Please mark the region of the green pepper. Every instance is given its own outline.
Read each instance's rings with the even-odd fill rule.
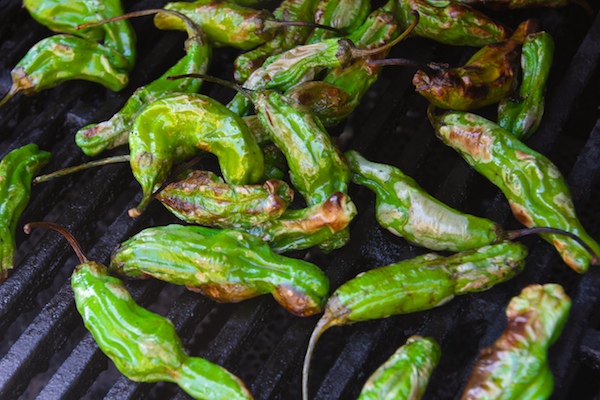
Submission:
[[[381,366],[370,376],[360,393],[358,400],[419,400],[425,392],[431,374],[438,363],[441,356],[441,350],[439,344],[432,338],[424,338],[415,334],[407,340],[406,344],[402,346]]]
[[[128,73],[129,63],[124,56],[112,49],[92,41],[65,34],[60,34],[43,39],[31,48],[24,57],[11,72],[13,84],[10,90],[0,102],[0,107],[16,94],[20,92],[29,95],[51,88],[65,81],[79,79],[99,83],[111,90],[116,91],[122,90],[128,84]]]
[[[354,182],[367,187],[376,193],[376,218],[379,224],[397,236],[403,237],[411,243],[434,250],[460,251],[477,248],[503,240],[502,229],[498,224],[490,220],[459,212],[436,199],[427,193],[411,178],[402,173],[400,169],[388,165],[370,162],[354,150],[344,153],[349,164]]]
[[[304,399],[307,399],[307,387],[308,370],[313,350],[319,337],[330,327],[383,318],[393,315],[403,314],[426,310],[445,304],[456,295],[484,291],[519,274],[524,266],[527,249],[524,245],[514,242],[506,242],[459,253],[448,257],[443,257],[433,253],[423,255],[383,267],[373,269],[358,275],[338,288],[330,297],[325,307],[324,313],[312,333],[305,358],[303,372],[303,385]]]
[[[526,139],[537,130],[544,112],[544,92],[552,61],[554,49],[554,44],[551,36],[545,32],[540,32],[526,36],[523,44],[521,62],[523,74],[518,99],[506,98],[499,103],[498,110],[498,124],[507,130],[512,132],[516,137],[522,140]]]
[[[321,25],[330,26],[347,32],[351,32],[360,27],[368,16],[371,6],[370,0],[320,0],[316,7],[314,22]],[[319,29],[315,29],[306,41],[306,44],[315,43],[334,36],[333,32],[329,30]]]
[[[147,85],[138,88],[128,100],[124,107],[108,120],[97,124],[90,124],[80,129],[76,135],[76,143],[87,156],[96,156],[105,150],[114,148],[127,143],[135,119],[144,107],[157,99],[173,92],[188,93],[194,93],[199,90],[202,82],[198,79],[188,78],[175,81],[168,80],[167,76],[195,73],[205,73],[208,68],[213,48],[206,41],[204,35],[196,24],[183,15],[178,15],[186,23],[188,38],[185,43],[186,55],[160,77]],[[139,15],[147,15],[145,12]]]
[[[546,399],[553,393],[554,381],[548,362],[548,349],[558,338],[568,318],[571,301],[559,284],[536,284],[525,287],[519,295],[512,298],[506,310],[507,322],[506,329],[493,345],[482,350],[463,392],[462,400],[482,400],[495,399],[499,400]]]
[[[479,47],[506,40],[510,34],[508,29],[493,20],[484,14],[468,6],[449,1],[435,2],[424,0],[389,0],[395,2],[398,18],[404,27],[409,26],[414,19],[410,13],[414,11],[418,12],[420,17],[419,23],[413,32],[414,35],[431,39],[443,43],[451,45]]]
[[[287,310],[297,316],[307,316],[321,312],[329,289],[329,281],[323,272],[316,266],[305,261],[286,257],[273,253],[267,244],[259,238],[244,232],[229,229],[219,230],[196,226],[167,225],[169,226],[147,228],[120,245],[113,253],[110,268],[130,277],[144,278],[151,276],[174,284],[185,285],[188,289],[199,292],[212,299],[221,302],[236,302],[263,294],[270,293]]]
[[[136,118],[129,138],[130,154],[130,162],[133,174],[142,187],[143,197],[139,205],[130,211],[130,216],[137,216],[151,199],[152,194],[167,177],[173,164],[191,157],[200,151],[211,152],[218,157],[221,170],[226,182],[240,185],[256,183],[263,175],[264,165],[262,153],[242,119],[230,111],[219,102],[203,95],[195,94],[174,94],[159,99],[144,108]]]
[[[443,109],[471,110],[498,102],[516,89],[517,82],[515,78],[518,74],[522,43],[527,35],[536,29],[536,23],[532,20],[527,20],[519,25],[518,29],[508,40],[498,43],[485,46],[473,55],[464,66],[456,68],[448,68],[447,64],[430,63],[429,67],[434,70],[428,73],[419,69],[413,78],[413,83],[417,91],[434,105]]]
[[[47,164],[51,156],[49,152],[39,150],[37,144],[29,144],[11,151],[0,162],[0,283],[4,281],[8,275],[8,270],[14,268],[14,260],[16,251],[15,236],[16,225],[23,211],[29,203],[32,178]]]
[[[283,179],[286,175],[284,171],[288,170],[287,162],[284,155],[280,149],[272,142],[268,131],[256,115],[243,117],[243,119],[262,151],[265,165],[264,171],[264,175],[261,181],[266,181],[270,179]]]
[[[337,248],[343,246],[346,241],[346,234],[348,225],[357,213],[355,206],[346,194],[336,191],[323,202],[303,209],[293,210],[286,210],[279,218],[271,220],[247,229],[248,232],[266,241],[273,250],[279,253],[295,250],[306,249],[318,245],[327,248]]]
[[[586,272],[590,264],[598,263],[597,255],[600,254],[600,245],[588,235],[576,216],[568,185],[558,169],[549,159],[528,147],[503,128],[484,118],[471,113],[451,111],[439,116],[430,115],[430,120],[439,138],[447,145],[453,148],[477,171],[502,190],[508,201],[516,219],[527,227],[544,226],[556,228],[570,232],[583,240],[596,255],[592,254],[574,239],[560,235],[545,233],[540,235],[555,247],[567,265],[580,274]]]
[[[241,380],[224,368],[198,357],[191,357],[186,353],[171,321],[138,305],[119,279],[109,275],[106,267],[93,261],[89,261],[73,237],[61,227],[51,223],[30,223],[24,227],[27,234],[31,228],[42,227],[54,229],[64,234],[73,246],[80,260],[71,278],[71,286],[74,294],[76,307],[82,318],[85,326],[92,335],[102,352],[112,360],[119,371],[129,379],[139,382],[151,382],[164,381],[176,383],[186,392],[195,399],[253,399]]]
[[[225,183],[216,175],[207,171],[193,171],[182,180],[169,184],[157,194],[157,198],[170,211],[179,218],[189,223],[216,227],[239,228],[250,228],[258,224],[280,217],[293,199],[293,191],[285,182],[278,180],[268,180],[262,185],[230,185]]]

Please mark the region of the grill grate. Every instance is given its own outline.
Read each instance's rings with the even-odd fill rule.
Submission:
[[[590,399],[600,395],[600,376],[599,320],[594,314],[600,300],[600,273],[595,268],[582,277],[569,270],[546,243],[532,237],[525,240],[530,249],[527,268],[520,276],[487,292],[459,297],[439,309],[333,329],[325,333],[317,346],[311,370],[310,393],[316,399],[355,398],[367,376],[412,334],[432,335],[442,344],[442,359],[433,376],[425,399],[455,399],[467,378],[479,350],[492,343],[504,328],[504,310],[509,299],[532,282],[560,282],[573,300],[571,315],[560,341],[551,348],[551,366],[556,382],[554,399]],[[19,263],[0,290],[0,398],[81,399],[88,399],[188,398],[175,386],[171,384],[139,384],[122,377],[105,357],[82,326],[74,304],[68,278],[76,262],[65,241],[52,231],[27,237],[19,233]],[[171,318],[191,353],[218,363],[240,375],[257,399],[299,398],[300,368],[310,333],[319,317],[296,318],[281,310],[269,296],[231,305],[218,305],[191,292],[150,280],[126,283],[137,301]],[[536,16],[556,40],[556,59],[549,82],[546,113],[540,129],[527,144],[552,158],[569,179],[577,211],[592,237],[600,239],[600,117],[597,107],[600,101],[594,88],[600,86],[600,16],[591,21],[576,6],[558,10],[539,10],[499,15],[511,24],[527,16]],[[443,201],[462,210],[493,219],[508,227],[517,226],[501,193],[473,171],[458,156],[435,138],[425,116],[426,102],[412,91],[412,71],[388,68],[344,128],[355,133],[347,146],[376,161],[396,165]],[[80,163],[86,160],[74,143],[73,134],[82,125],[108,118],[119,109],[135,88],[155,78],[183,54],[184,34],[154,30],[150,18],[132,21],[139,36],[139,61],[127,90],[116,94],[89,83],[70,82],[31,98],[17,97],[0,110],[0,154],[33,141],[54,154],[48,171]],[[159,204],[153,204],[139,219],[130,219],[125,211],[139,202],[139,189],[127,166],[119,164],[35,186],[32,201],[20,221],[54,220],[68,227],[82,243],[90,258],[105,263],[115,245],[147,226],[177,222]],[[379,227],[374,218],[374,195],[367,190],[352,185],[350,193],[360,213],[351,226],[352,245],[326,255],[316,250],[301,254],[325,269],[333,289],[361,271],[424,253]],[[9,71],[30,46],[50,33],[31,19],[17,0],[0,2],[0,94],[9,90]],[[447,47],[414,38],[392,50],[394,56],[462,63],[473,49]],[[217,49],[211,72],[231,78],[234,52]],[[125,1],[127,11],[162,7],[166,0]],[[202,91],[226,103],[231,94],[225,89],[206,84]]]

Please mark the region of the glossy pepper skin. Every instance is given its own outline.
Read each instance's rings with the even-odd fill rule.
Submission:
[[[233,228],[250,228],[258,224],[280,217],[293,199],[293,191],[285,182],[278,180],[269,180],[261,185],[229,185],[210,171],[193,171],[182,180],[169,184],[157,194],[157,198],[170,211],[179,218],[187,222],[207,226]]]
[[[509,30],[482,13],[468,6],[448,1],[436,2],[425,0],[393,0],[396,5],[396,13],[404,28],[408,27],[415,17],[409,13],[416,10],[419,14],[419,23],[412,33],[417,36],[424,37],[449,45],[480,47],[505,40],[510,36]]]
[[[472,110],[496,103],[507,96],[516,89],[521,53],[521,47],[525,37],[536,29],[536,24],[531,20],[527,20],[520,25],[511,38],[503,42],[487,45],[474,54],[463,67],[450,68],[445,64],[430,63],[429,67],[436,72],[430,73],[421,70],[417,71],[413,78],[413,84],[418,92],[432,104],[439,108],[459,110]]]
[[[194,399],[251,399],[252,397],[240,379],[223,368],[199,357],[191,357],[186,353],[171,321],[140,306],[135,302],[120,280],[107,274],[107,268],[94,262],[86,262],[79,265],[72,275],[71,284],[75,297],[76,306],[85,324],[100,348],[115,364],[119,371],[132,380],[142,382],[166,381],[176,383]]]
[[[279,218],[271,220],[247,229],[248,232],[268,242],[273,251],[280,253],[295,250],[306,249],[317,245],[322,246],[329,246],[325,249],[342,247],[346,242],[346,235],[340,232],[346,231],[349,224],[356,214],[356,208],[347,195],[336,191],[323,202],[303,209],[293,210],[286,210]]]
[[[144,108],[136,118],[129,139],[131,168],[135,178],[142,185],[143,197],[137,208],[130,210],[130,215],[137,216],[151,199],[151,195],[167,177],[173,164],[192,157],[201,150],[215,154],[219,159],[222,174],[227,183],[241,185],[255,183],[263,176],[264,164],[262,153],[242,119],[230,111],[220,103],[206,96],[197,94],[174,94],[159,99]]]
[[[263,294],[270,293],[287,310],[297,316],[307,316],[321,312],[329,289],[329,281],[323,272],[315,265],[298,259],[289,258],[273,253],[267,244],[259,238],[241,231],[225,229],[219,230],[197,226],[167,225],[169,226],[147,228],[120,245],[113,253],[111,259],[111,268],[130,277],[145,278],[151,276],[174,284],[185,285],[188,289],[199,292],[216,301],[223,302],[236,302]]]
[[[8,275],[8,271],[14,267],[14,259],[16,251],[15,236],[16,225],[23,211],[29,202],[32,178],[50,161],[51,153],[39,150],[37,144],[29,144],[9,152],[0,162],[0,283],[5,280]]]
[[[527,36],[523,43],[521,60],[522,72],[522,78],[518,99],[506,98],[499,103],[498,110],[498,124],[521,140],[527,139],[537,130],[544,112],[544,96],[546,84],[552,62],[554,50],[554,43],[552,38],[547,32],[539,32]]]
[[[553,393],[554,380],[548,364],[548,349],[558,338],[568,318],[571,302],[561,286],[557,284],[535,285],[526,286],[519,295],[512,298],[506,310],[507,320],[507,328],[493,345],[482,350],[462,395],[462,400],[482,400],[495,399],[499,400],[546,399]]]
[[[397,263],[367,271],[358,275],[336,289],[327,302],[323,315],[314,329],[310,339],[304,363],[303,375],[304,399],[307,399],[306,390],[310,359],[316,343],[320,336],[330,327],[383,318],[393,315],[404,314],[426,310],[445,304],[457,295],[486,290],[497,284],[510,279],[522,271],[528,251],[525,246],[516,242],[504,242],[443,257],[433,253],[423,255]]]
[[[266,22],[274,17],[266,10],[256,10],[238,5],[227,1],[200,0],[195,2],[177,2],[167,3],[164,8],[182,13],[198,24],[211,42],[218,46],[227,46],[245,50],[253,48],[271,38],[275,32],[267,27]],[[186,30],[185,24],[178,18],[166,13],[158,13],[153,20],[156,28],[168,30]]]
[[[144,107],[159,98],[175,92],[184,93],[195,93],[200,89],[202,81],[196,78],[186,78],[175,80],[167,80],[168,76],[196,73],[203,74],[207,71],[212,54],[212,48],[206,41],[204,35],[197,26],[187,24],[188,38],[185,43],[186,55],[160,77],[154,81],[137,89],[128,100],[122,109],[120,110],[108,120],[97,124],[90,124],[80,129],[76,135],[76,143],[87,156],[96,156],[105,150],[114,148],[127,143],[135,119]]]
[[[360,27],[363,23],[369,14],[371,9],[371,4],[370,0],[321,0],[317,5],[315,13],[314,22],[319,24],[336,28],[346,32],[351,32]],[[306,44],[315,43],[331,37],[336,36],[334,32],[322,29],[315,29],[306,41]]]
[[[243,118],[252,135],[262,150],[265,165],[263,178],[259,181],[266,181],[270,179],[277,179],[282,180],[287,175],[284,171],[288,170],[287,162],[284,155],[280,149],[272,142],[268,131],[256,115],[250,115]]]
[[[33,46],[12,70],[11,75],[13,83],[9,92],[0,104],[2,104],[15,94],[20,92],[29,95],[54,87],[67,80],[81,79],[101,84],[111,90],[116,91],[122,90],[128,84],[128,74],[129,62],[121,54],[110,48],[96,42],[65,34],[60,34],[43,39]]]
[[[588,235],[576,216],[568,185],[558,169],[551,161],[541,154],[529,148],[507,131],[489,120],[471,113],[452,111],[439,116],[429,115],[438,137],[447,145],[453,148],[477,171],[502,190],[508,201],[516,219],[527,227],[542,226],[557,228],[573,233],[583,240],[596,254],[600,254],[600,245]],[[557,250],[566,264],[579,273],[585,273],[593,260],[592,255],[573,239],[563,235],[545,233],[540,236],[553,245]]]
[[[367,187],[376,193],[376,218],[379,224],[397,236],[403,237],[411,243],[434,250],[462,251],[482,247],[502,240],[502,228],[496,223],[487,219],[463,213],[448,206],[425,192],[414,179],[406,175],[399,169],[392,166],[368,161],[357,152],[349,151],[344,154],[349,164],[354,182]]]
[[[441,350],[439,344],[431,337],[424,338],[414,334],[382,365],[370,376],[360,393],[358,400],[419,400],[425,392],[429,379],[441,356]]]

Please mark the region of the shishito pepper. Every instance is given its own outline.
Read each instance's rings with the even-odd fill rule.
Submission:
[[[112,254],[110,268],[130,277],[146,278],[151,276],[174,284],[185,285],[188,289],[199,292],[214,300],[221,302],[236,302],[263,294],[270,293],[286,309],[295,315],[306,316],[321,312],[329,289],[329,281],[323,272],[316,266],[302,260],[286,257],[273,253],[267,244],[259,238],[240,231],[227,229],[219,230],[197,226],[167,225],[169,226],[147,228],[120,245]]]
[[[31,48],[11,72],[13,84],[10,90],[0,102],[0,107],[16,94],[20,92],[29,95],[48,89],[68,80],[81,79],[99,83],[111,90],[116,91],[122,90],[128,83],[128,71],[130,63],[123,55],[113,49],[102,45],[96,42],[70,35],[60,34],[43,39]]]
[[[358,400],[419,400],[425,392],[429,379],[441,356],[441,350],[439,344],[432,338],[424,338],[414,334],[391,357],[370,376],[360,393]]]
[[[554,43],[551,36],[545,32],[539,32],[527,36],[523,43],[521,60],[522,72],[522,78],[518,98],[514,99],[510,97],[502,100],[498,107],[498,124],[512,133],[518,138],[522,140],[526,139],[537,130],[544,112],[544,92],[552,61],[554,50]]]
[[[539,234],[555,247],[565,262],[575,271],[581,273],[586,272],[590,264],[597,264],[600,245],[588,235],[576,215],[567,183],[558,169],[548,158],[528,147],[503,128],[488,120],[475,114],[458,111],[451,111],[438,116],[430,114],[430,120],[436,131],[437,136],[447,145],[453,148],[477,171],[502,190],[508,201],[516,219],[527,227],[544,226],[561,229],[577,236],[590,247],[595,256],[570,237],[549,233]]]
[[[207,43],[204,35],[196,24],[181,14],[172,11],[168,14],[174,14],[183,20],[187,29],[188,37],[185,43],[186,55],[160,77],[154,81],[137,89],[128,100],[124,107],[108,120],[97,124],[90,124],[80,129],[76,135],[76,143],[87,156],[95,156],[105,150],[114,148],[127,143],[129,135],[135,118],[146,105],[163,96],[174,92],[185,93],[194,93],[198,91],[201,85],[201,80],[193,78],[188,78],[175,81],[167,80],[167,76],[191,73],[206,73],[212,54],[212,47]],[[148,10],[135,15],[145,15],[158,12],[154,10]]]
[[[537,25],[532,19],[521,23],[512,36],[506,41],[485,46],[473,55],[464,66],[456,68],[449,68],[447,64],[430,63],[429,67],[434,71],[428,72],[420,70],[413,76],[413,83],[417,92],[426,98],[432,104],[443,109],[471,110],[498,102],[516,89],[516,76],[518,75],[522,44],[526,36],[536,30]]]
[[[293,190],[283,181],[272,179],[261,185],[231,185],[227,184],[215,174],[207,171],[192,171],[182,180],[169,184],[158,193],[156,197],[168,209],[179,218],[187,222],[201,225],[232,228],[239,227],[249,228],[270,220],[276,219],[282,215],[293,198]]]
[[[519,295],[512,298],[506,310],[507,322],[506,329],[493,345],[482,350],[463,392],[462,400],[499,400],[546,399],[551,396],[554,386],[554,380],[548,362],[548,349],[558,338],[568,318],[571,302],[561,286],[556,284],[534,285],[526,286]]]
[[[592,10],[588,3],[584,0],[454,0],[455,2],[468,4],[471,5],[483,5],[495,9],[520,9],[525,8],[548,7],[557,8],[566,6],[572,3],[578,4],[588,11],[592,14]]]
[[[510,34],[509,30],[484,14],[468,6],[451,1],[411,0],[390,0],[396,3],[397,15],[403,26],[407,27],[413,22],[414,18],[410,13],[415,11],[419,13],[420,17],[419,23],[412,33],[417,36],[424,37],[446,44],[453,45],[481,47],[507,39]]]
[[[351,32],[360,27],[369,14],[371,6],[370,0],[320,0],[316,8],[314,22],[319,24],[333,27],[346,32]],[[315,29],[308,39],[306,40],[306,44],[315,43],[331,37],[335,35],[331,30]]]
[[[133,174],[142,187],[143,197],[139,205],[130,211],[130,216],[137,216],[149,202],[153,193],[167,177],[173,164],[192,157],[201,150],[215,154],[218,158],[223,176],[228,183],[241,185],[255,183],[263,176],[264,162],[261,150],[241,118],[233,113],[215,99],[199,94],[173,94],[161,98],[146,106],[136,118],[129,138],[130,154],[130,162]]]
[[[29,144],[9,152],[0,162],[0,282],[4,281],[8,275],[8,270],[13,268],[16,248],[14,235],[17,223],[30,198],[30,193],[32,178],[50,161],[51,153],[39,150],[37,144]]]
[[[240,379],[225,369],[202,358],[188,356],[171,321],[138,305],[119,279],[109,275],[106,267],[93,261],[89,261],[71,235],[60,227],[50,223],[31,223],[25,226],[25,231],[38,227],[45,227],[57,230],[64,234],[75,249],[80,261],[71,278],[71,287],[74,294],[76,307],[82,318],[85,326],[92,335],[102,352],[110,358],[121,373],[132,380],[140,382],[151,382],[164,381],[176,383],[187,393],[195,399],[247,400],[253,397]]]
[[[520,273],[523,268],[527,250],[524,245],[514,242],[506,242],[458,253],[449,257],[442,257],[433,253],[423,255],[383,267],[373,269],[358,275],[338,288],[330,297],[325,307],[324,313],[312,333],[305,358],[303,372],[303,399],[308,400],[307,383],[310,360],[318,338],[330,327],[383,318],[393,315],[409,313],[426,310],[445,304],[456,295],[487,290],[494,285],[507,280]]]

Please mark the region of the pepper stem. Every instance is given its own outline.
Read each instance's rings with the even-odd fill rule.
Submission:
[[[574,240],[584,248],[592,257],[591,262],[592,265],[598,265],[599,261],[599,257],[598,256],[593,249],[578,236],[572,233],[561,229],[549,227],[535,227],[518,230],[505,231],[501,237],[505,240],[511,240],[525,236],[534,234],[547,233],[563,235],[568,237]]]
[[[14,85],[12,85],[10,90],[7,93],[0,101],[0,108],[5,104],[13,97],[18,93],[19,93],[20,89],[18,86]]]
[[[417,68],[422,70],[430,74],[434,73],[435,71],[425,64],[420,63],[413,60],[402,58],[395,58],[391,59],[379,59],[375,60],[367,59],[366,63],[371,66],[404,66]]]
[[[75,166],[62,169],[45,175],[41,175],[33,179],[32,183],[36,184],[50,180],[56,178],[64,176],[87,169],[99,166],[108,165],[116,163],[125,162],[129,162],[131,156],[127,155],[115,156],[93,161]]]
[[[311,358],[318,340],[324,332],[332,326],[338,325],[336,318],[329,318],[334,315],[326,312],[318,322],[311,335],[304,361],[302,373],[302,400],[308,400],[308,380]]]
[[[387,50],[406,38],[418,24],[420,18],[418,12],[412,9],[411,15],[415,16],[415,19],[409,27],[401,34],[397,38],[390,42],[380,47],[373,49],[359,49],[353,46],[350,50],[353,58],[363,58],[367,56],[380,53]]]
[[[199,78],[206,81],[222,85],[232,89],[238,92],[243,95],[247,98],[252,101],[252,97],[250,94],[250,90],[232,82],[222,79],[208,75],[195,73],[187,74],[172,76],[165,77],[168,80],[174,80],[186,78]]]
[[[56,231],[63,235],[72,247],[78,258],[81,264],[89,262],[89,260],[83,251],[80,245],[73,235],[65,228],[55,223],[51,222],[31,222],[24,225],[23,229],[26,234],[30,234],[32,229],[39,228],[51,229]]]

